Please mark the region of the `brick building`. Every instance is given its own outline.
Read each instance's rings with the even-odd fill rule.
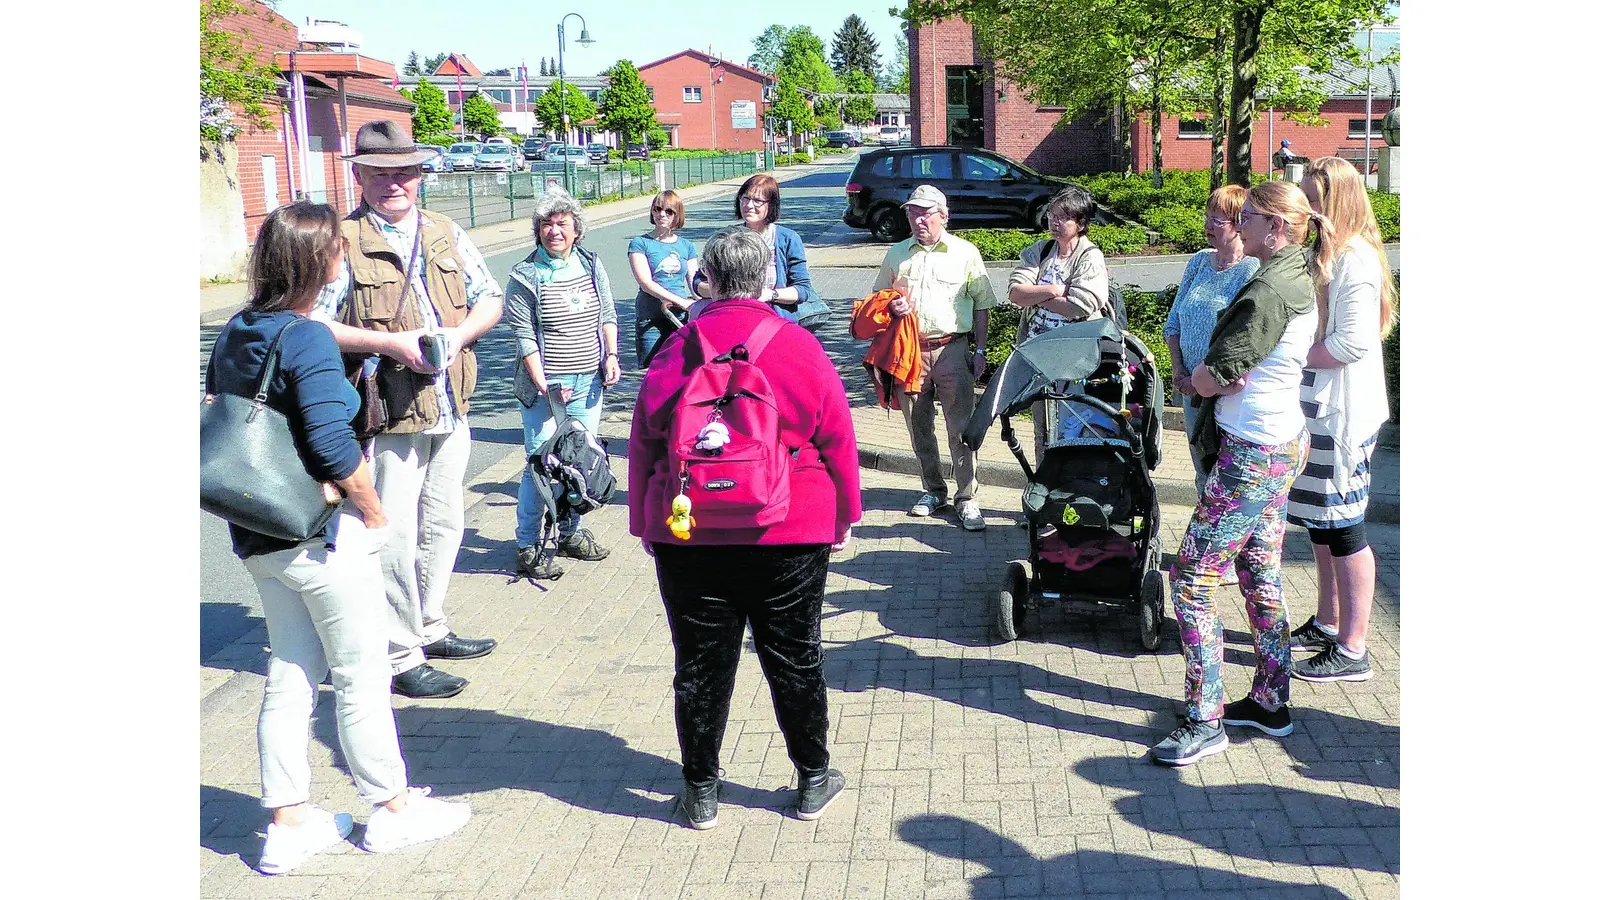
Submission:
[[[690,49],[637,67],[651,93],[659,124],[668,133],[671,146],[725,150],[754,151],[763,149],[767,90],[774,80],[758,71]]]
[[[346,46],[334,51],[325,40],[302,42],[299,28],[256,0],[245,0],[248,11],[221,20],[220,27],[241,36],[244,48],[259,61],[274,65],[278,71],[277,92],[267,103],[273,110],[271,131],[243,124],[242,111],[235,109],[235,122],[242,125],[231,144],[237,156],[237,184],[244,211],[246,241],[253,241],[261,221],[270,209],[299,197],[330,203],[343,213],[359,202],[359,191],[350,178],[350,166],[338,158],[353,147],[355,133],[365,123],[384,118],[393,119],[409,131],[413,105],[390,86],[396,75],[392,64],[367,57]],[[327,36],[322,26],[318,38]]]

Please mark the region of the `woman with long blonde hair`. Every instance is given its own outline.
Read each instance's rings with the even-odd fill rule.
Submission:
[[[1239,212],[1238,234],[1244,253],[1260,261],[1260,268],[1218,315],[1203,362],[1192,369],[1191,386],[1202,399],[1193,440],[1208,476],[1179,550],[1172,592],[1186,666],[1184,722],[1150,751],[1154,762],[1183,766],[1227,749],[1228,739],[1222,725],[1250,726],[1276,736],[1289,735],[1290,629],[1283,601],[1280,567],[1288,490],[1304,466],[1308,438],[1300,401],[1301,376],[1316,327],[1315,279],[1302,244],[1313,222],[1317,225],[1313,253],[1327,238],[1326,220],[1314,212],[1299,188],[1287,182],[1265,182],[1250,189]],[[1214,597],[1228,567],[1235,566],[1255,646],[1256,672],[1248,696],[1223,704],[1223,629]]]
[[[1311,455],[1305,471],[1290,491],[1289,522],[1308,528],[1318,571],[1318,612],[1292,634],[1292,647],[1318,653],[1294,665],[1293,676],[1312,681],[1365,681],[1373,675],[1365,645],[1375,584],[1375,561],[1363,530],[1370,483],[1370,465],[1379,427],[1390,418],[1381,347],[1396,318],[1396,292],[1379,230],[1361,175],[1344,159],[1322,156],[1309,164],[1302,187],[1311,205],[1329,220],[1332,233],[1316,254],[1318,324],[1317,341],[1310,350],[1300,395],[1311,435]]]

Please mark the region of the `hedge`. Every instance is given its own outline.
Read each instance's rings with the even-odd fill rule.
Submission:
[[[745,151],[718,151],[706,149],[694,149],[675,148],[671,149],[651,150],[651,159],[689,158],[716,157],[738,155]]]
[[[1385,243],[1397,241],[1400,235],[1400,199],[1398,194],[1391,194],[1368,189],[1368,194],[1374,213]]]
[[[1044,233],[1013,229],[964,229],[953,231],[959,236],[974,243],[985,261],[1010,261],[1019,259],[1022,251],[1035,242],[1049,236]],[[1112,226],[1090,225],[1089,238],[1108,256],[1124,255],[1136,253],[1147,245],[1148,237],[1144,229],[1134,226]]]
[[[775,159],[775,165],[779,167],[794,165],[810,164],[813,161],[807,154],[801,153],[778,155]]]
[[[1150,208],[1142,215],[1145,224],[1160,233],[1165,241],[1174,245],[1179,251],[1191,253],[1209,247],[1205,232],[1205,214],[1203,204],[1200,208],[1178,205],[1163,205]]]

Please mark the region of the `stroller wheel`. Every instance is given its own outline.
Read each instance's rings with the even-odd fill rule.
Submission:
[[[1029,586],[1029,578],[1025,564],[1015,561],[1008,564],[1003,588],[993,595],[990,619],[992,631],[998,642],[1010,642],[1025,634],[1025,623]]]
[[[1153,568],[1144,572],[1141,585],[1140,614],[1140,638],[1142,646],[1148,651],[1159,651],[1162,641],[1161,631],[1165,617],[1165,585],[1161,571]]]

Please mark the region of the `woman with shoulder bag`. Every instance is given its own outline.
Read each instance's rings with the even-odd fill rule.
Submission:
[[[541,195],[532,213],[537,249],[511,270],[505,301],[505,318],[516,338],[520,356],[513,387],[522,409],[525,453],[532,456],[553,436],[558,426],[557,413],[576,419],[597,436],[605,390],[620,379],[616,312],[607,272],[597,256],[578,246],[586,230],[581,204],[559,188]],[[559,579],[565,570],[546,557],[552,553],[583,561],[603,560],[610,554],[581,523],[581,517],[573,513],[558,524],[558,543],[553,551],[541,545],[547,504],[525,466],[518,492],[516,533],[518,574],[531,578]]]
[[[230,524],[233,548],[257,584],[272,650],[258,726],[263,805],[273,811],[258,869],[267,874],[285,873],[350,834],[351,815],[330,813],[311,803],[307,734],[320,682],[332,673],[340,747],[362,798],[375,806],[362,847],[379,853],[442,837],[463,826],[471,814],[466,804],[429,798],[427,788],[409,788],[389,698],[388,611],[377,554],[387,535],[387,521],[350,423],[358,408],[358,395],[345,378],[340,353],[327,325],[307,319],[323,286],[337,278],[343,256],[337,213],[327,205],[301,201],[276,208],[263,222],[250,259],[250,304],[223,327],[208,365],[207,382],[212,393],[254,396],[272,345],[279,344],[278,369],[267,387],[266,405],[286,416],[311,477],[337,484],[346,499],[324,532],[302,542],[286,541]]]
[[[1009,278],[1008,300],[1023,310],[1016,337],[1016,344],[1067,322],[1083,321],[1103,317],[1109,302],[1109,274],[1102,251],[1088,238],[1088,228],[1097,207],[1086,190],[1074,186],[1063,189],[1050,198],[1046,216],[1052,236],[1027,247]],[[1049,439],[1045,400],[1033,404],[1035,463],[1042,458]]]

